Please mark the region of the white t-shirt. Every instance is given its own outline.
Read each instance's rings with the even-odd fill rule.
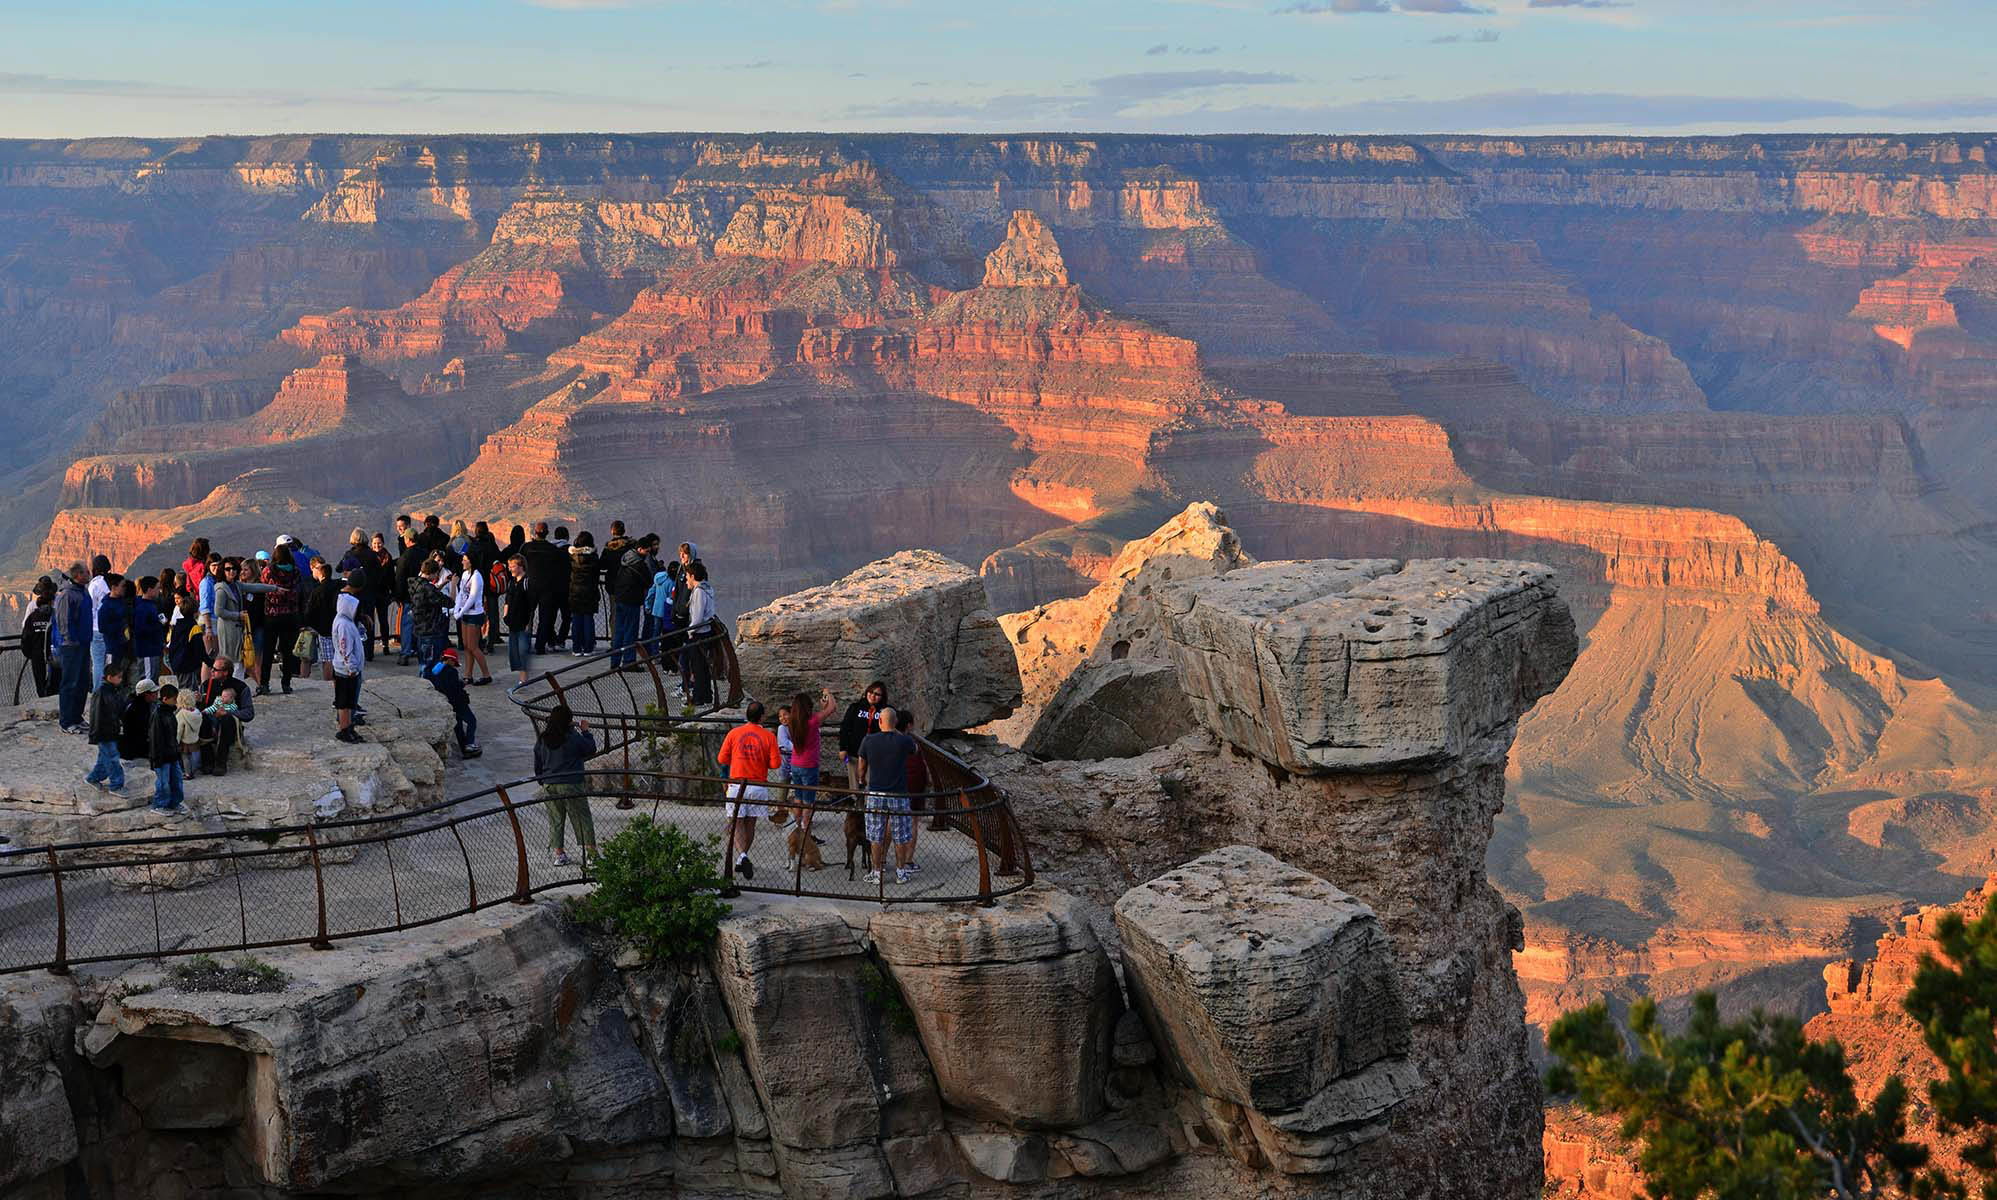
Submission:
[[[97,615],[103,601],[109,595],[109,586],[104,576],[99,575],[91,578],[87,586],[87,593],[91,601],[92,625],[92,635],[97,635]]]

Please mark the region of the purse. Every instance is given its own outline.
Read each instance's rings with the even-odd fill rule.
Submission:
[[[313,629],[308,628],[300,630],[292,648],[293,656],[301,660],[314,660],[318,655],[320,635]]]

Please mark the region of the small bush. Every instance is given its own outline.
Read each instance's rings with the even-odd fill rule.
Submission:
[[[224,992],[236,994],[250,994],[283,991],[289,980],[285,973],[273,965],[246,954],[230,964],[224,964],[212,956],[203,954],[175,967],[173,973],[175,983],[181,990],[191,992]]]
[[[640,815],[624,830],[604,843],[592,869],[597,886],[578,909],[584,920],[603,923],[657,962],[699,955],[711,945],[729,908],[717,895],[723,882],[716,867],[720,843],[711,838],[702,846],[676,826],[655,824],[648,815]]]

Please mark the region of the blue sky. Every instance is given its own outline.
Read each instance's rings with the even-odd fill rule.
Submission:
[[[1997,129],[1997,0],[1093,0],[1074,3],[926,3],[915,0],[702,3],[685,0],[372,0],[217,3],[0,0],[0,137],[179,136],[210,133],[735,130],[1055,130],[1193,132],[1675,132]]]

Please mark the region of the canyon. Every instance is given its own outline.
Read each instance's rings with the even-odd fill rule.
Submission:
[[[731,616],[905,547],[980,565],[995,613],[1029,614],[1113,580],[1119,553],[1198,501],[1217,504],[1246,558],[1510,558],[1552,567],[1582,636],[1572,676],[1521,720],[1488,863],[1499,892],[1525,916],[1518,970],[1533,1023],[1595,995],[1681,999],[1698,987],[1807,1014],[1824,1007],[1820,974],[1909,904],[1948,901],[1997,866],[1997,474],[1997,183],[1988,136],[1678,138],[573,135],[525,137],[320,137],[0,143],[0,386],[17,434],[0,447],[9,581],[103,550],[121,566],[177,561],[190,535],[245,549],[283,528],[323,548],[400,510],[601,527],[614,516],[700,543]]]

